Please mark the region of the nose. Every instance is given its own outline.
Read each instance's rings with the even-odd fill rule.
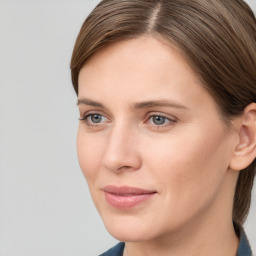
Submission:
[[[120,125],[114,127],[111,131],[107,145],[104,153],[103,162],[104,168],[113,172],[130,171],[134,171],[140,169],[142,163],[139,151],[139,140],[138,136],[134,130],[124,126]]]

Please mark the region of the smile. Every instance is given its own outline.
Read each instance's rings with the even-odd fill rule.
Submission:
[[[156,191],[140,189],[141,188],[127,187],[123,187],[107,186],[103,188],[103,189],[105,196],[107,202],[113,207],[119,209],[127,209],[132,208],[150,199],[157,193]]]

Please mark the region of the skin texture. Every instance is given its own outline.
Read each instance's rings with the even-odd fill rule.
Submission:
[[[108,231],[119,240],[126,241],[127,254],[135,256],[144,255],[226,255],[236,255],[238,240],[235,235],[232,222],[232,203],[238,172],[230,168],[230,164],[234,159],[234,151],[239,141],[239,134],[238,130],[241,120],[237,119],[229,130],[220,115],[215,102],[201,84],[200,80],[187,63],[177,49],[150,36],[114,43],[104,48],[92,56],[80,71],[78,103],[81,121],[78,128],[77,145],[79,162],[88,184],[95,205]],[[132,208],[126,209],[116,209],[106,201],[103,189],[107,185],[122,186],[131,186],[157,192],[148,200]],[[162,116],[163,125],[155,124],[154,116]],[[98,123],[90,115],[99,114],[102,120]],[[140,104],[147,101],[159,103],[157,104]]]

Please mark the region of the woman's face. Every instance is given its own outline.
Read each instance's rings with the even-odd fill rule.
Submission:
[[[229,180],[229,165],[235,138],[232,129],[228,130],[221,118],[213,99],[200,83],[199,79],[178,51],[164,43],[149,36],[115,43],[104,48],[95,54],[80,71],[78,103],[81,120],[79,126],[77,141],[77,148],[80,165],[88,183],[93,200],[108,230],[114,237],[124,241],[138,241],[155,239],[177,232],[185,227],[206,221],[213,221],[217,218],[230,214],[232,205],[232,196]]]

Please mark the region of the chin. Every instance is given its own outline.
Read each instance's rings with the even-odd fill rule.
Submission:
[[[164,226],[155,219],[157,218],[149,218],[136,215],[113,215],[109,214],[108,216],[104,215],[102,218],[105,226],[107,230],[110,234],[112,236],[116,239],[120,241],[127,242],[135,242],[152,241],[159,238],[164,236],[171,231],[172,228],[170,224],[168,227],[165,224]]]
[[[111,236],[120,241],[127,242],[138,242],[150,240],[155,237],[149,235],[148,231],[143,230],[142,231],[140,227],[135,228],[127,227],[106,227]]]
[[[120,216],[122,217],[114,216],[109,216],[108,218],[106,217],[102,217],[105,226],[108,232],[115,238],[120,241],[127,242],[135,242],[147,240],[151,240],[154,236],[152,233],[152,223],[150,224],[141,220],[140,218],[137,218],[133,216]]]

